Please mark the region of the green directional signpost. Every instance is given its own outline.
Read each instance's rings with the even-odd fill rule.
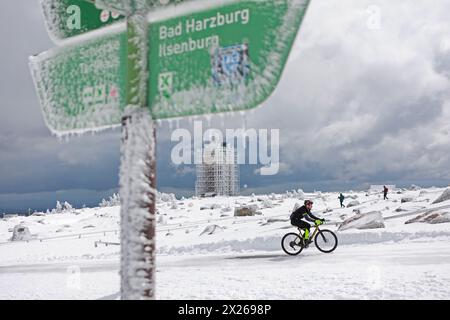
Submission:
[[[157,19],[150,14],[148,27],[148,63],[147,100],[145,105],[149,107],[154,119],[160,119],[248,109],[258,106],[273,92],[280,78],[290,50],[308,5],[304,0],[271,1],[267,0],[244,0],[197,11],[167,19]],[[54,132],[61,133],[79,130],[118,125],[127,103],[125,97],[127,43],[126,28],[125,24],[114,27],[109,32],[79,44],[68,45],[31,58],[31,66],[47,122]]]
[[[125,97],[126,69],[126,34],[121,30],[87,42],[57,48],[30,58],[30,66],[47,125],[56,134],[70,133],[76,131],[114,126],[120,124],[126,102]]]
[[[310,0],[185,0],[41,0],[51,36],[60,40],[86,33],[81,39],[30,58],[30,66],[45,120],[51,131],[57,134],[67,134],[122,125],[120,184],[121,207],[121,299],[153,299],[154,295],[156,168],[154,120],[248,109],[258,106],[270,96],[277,86]],[[103,12],[116,12],[117,23],[107,20],[98,22],[98,16]],[[79,7],[80,20],[74,21],[75,5]],[[76,22],[82,28],[76,29],[66,28]],[[100,28],[105,31],[94,34],[89,32]],[[127,20],[120,24],[123,15]]]
[[[280,78],[309,1],[287,0],[283,1],[263,0],[241,0],[207,9],[161,21],[150,23],[149,61],[150,74],[148,83],[149,103],[153,117],[159,119],[220,112],[250,109],[260,105],[274,90]]]
[[[53,40],[58,43],[66,39],[86,33],[112,24],[124,20],[124,17],[115,11],[106,10],[97,8],[94,3],[83,0],[40,0],[42,9],[44,14],[47,28],[50,35]]]

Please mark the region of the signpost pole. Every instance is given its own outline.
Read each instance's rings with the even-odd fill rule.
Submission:
[[[146,105],[146,91],[148,75],[148,45],[145,1],[137,1],[137,6],[134,13],[127,19],[127,86],[126,91],[127,105],[122,122],[121,166],[120,171],[121,221],[121,300],[154,299],[155,293],[155,236],[156,170],[156,157],[155,124]]]

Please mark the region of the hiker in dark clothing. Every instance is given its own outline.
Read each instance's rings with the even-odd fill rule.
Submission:
[[[345,197],[341,192],[340,195],[338,198],[340,201],[341,208],[344,207],[345,207],[343,203],[343,202],[345,198]]]
[[[385,185],[383,189],[384,196],[384,200],[388,200],[387,196],[388,190],[388,189]]]
[[[313,202],[309,200],[305,200],[304,205],[293,212],[290,217],[292,225],[305,230],[304,236],[305,244],[306,248],[311,242],[309,239],[310,229],[311,225],[301,219],[305,219],[311,222],[313,222],[317,225],[323,224],[325,220],[319,218],[315,216],[311,213]]]

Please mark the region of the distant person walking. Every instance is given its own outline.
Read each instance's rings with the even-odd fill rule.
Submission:
[[[384,200],[388,200],[387,196],[388,190],[388,189],[385,185],[383,188],[384,198]]]
[[[343,202],[345,198],[345,197],[341,192],[340,195],[338,198],[340,201],[341,208],[344,207],[345,207],[343,203]]]

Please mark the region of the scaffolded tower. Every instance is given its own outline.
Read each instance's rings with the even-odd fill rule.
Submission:
[[[234,196],[239,194],[239,167],[237,163],[237,156],[233,146],[229,146],[225,143],[222,143],[213,148],[206,148],[202,158],[203,159],[202,163],[196,166],[197,175],[196,188],[196,195],[200,197],[217,196]]]

